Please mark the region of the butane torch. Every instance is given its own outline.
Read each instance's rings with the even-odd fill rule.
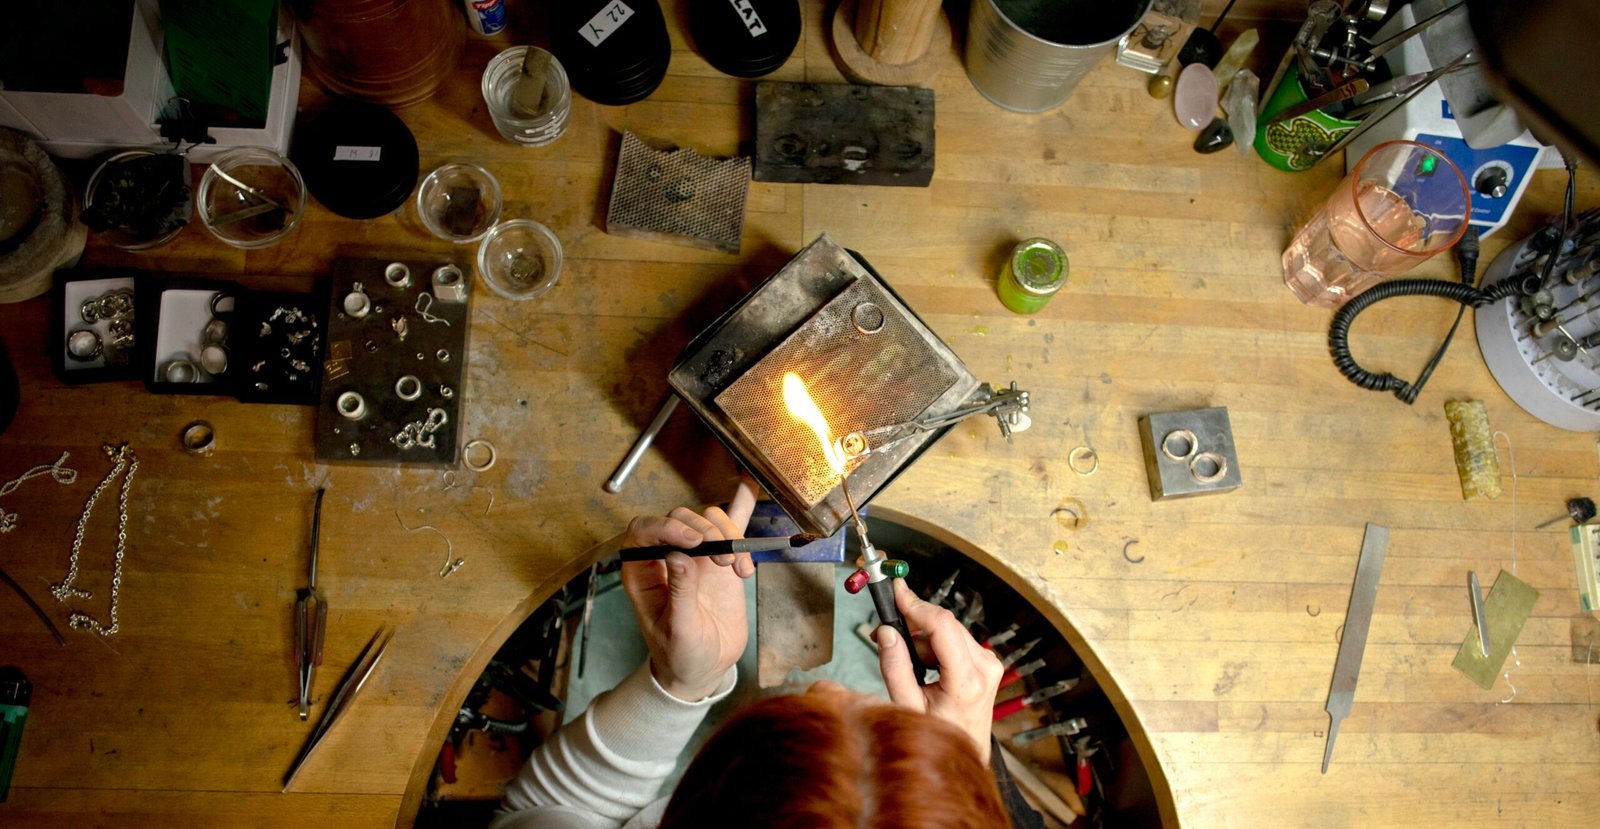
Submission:
[[[902,578],[909,572],[909,566],[904,560],[890,560],[872,545],[868,537],[866,526],[853,501],[845,476],[841,476],[840,481],[862,549],[864,566],[846,578],[845,590],[852,594],[859,593],[864,586],[868,589],[881,623],[892,626],[898,633],[908,652],[914,674],[919,685],[926,685],[928,668],[922,660],[914,645],[908,625],[895,604],[893,578]]]

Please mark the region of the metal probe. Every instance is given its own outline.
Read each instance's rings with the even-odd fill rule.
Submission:
[[[297,595],[295,627],[296,635],[296,656],[299,685],[298,689],[299,717],[302,721],[307,719],[311,692],[315,668],[322,663],[324,635],[328,611],[327,605],[316,583],[320,534],[320,516],[326,488],[318,488],[316,495],[310,549],[308,587]]]

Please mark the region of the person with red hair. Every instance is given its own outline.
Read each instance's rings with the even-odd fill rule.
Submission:
[[[991,752],[992,705],[1003,670],[998,657],[980,645],[949,611],[923,601],[896,579],[896,603],[915,634],[923,634],[940,669],[937,683],[918,685],[905,648],[893,627],[881,626],[874,634],[889,700],[847,690],[833,682],[817,682],[804,694],[773,697],[747,707],[722,726],[702,747],[668,799],[659,790],[710,706],[731,693],[748,634],[743,580],[755,573],[748,554],[702,557],[671,553],[664,561],[627,562],[621,575],[650,655],[646,663],[542,744],[507,787],[502,807],[490,829],[708,829],[745,826],[818,829],[975,829],[1040,826]],[[702,514],[680,507],[665,517],[639,517],[630,522],[624,546],[670,545],[690,549],[703,541],[742,537],[755,502],[753,484],[742,482],[727,510],[712,506]]]

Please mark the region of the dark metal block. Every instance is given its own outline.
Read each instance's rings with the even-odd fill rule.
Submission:
[[[1140,436],[1144,451],[1151,499],[1158,500],[1227,491],[1238,488],[1242,483],[1236,449],[1226,407],[1149,414],[1139,419]]]
[[[934,92],[925,88],[765,82],[756,86],[756,117],[755,180],[769,182],[857,184],[899,186],[929,186],[934,170]]]

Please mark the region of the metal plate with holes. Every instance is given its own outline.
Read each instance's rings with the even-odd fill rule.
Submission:
[[[928,187],[934,171],[934,91],[924,88],[765,82],[758,84],[756,94],[756,137],[754,179],[767,182],[863,184]]]
[[[953,411],[975,395],[980,384],[955,355],[865,264],[824,234],[693,341],[668,376],[672,388],[698,414],[804,531],[830,535],[843,525],[849,511],[813,432],[788,415],[781,393],[782,376],[791,370],[800,375],[835,435]],[[870,456],[850,474],[851,491],[860,506],[868,501],[944,433],[937,430],[917,435]]]
[[[349,258],[334,263],[328,314],[329,323],[316,430],[316,461],[325,462],[456,466],[463,378],[467,349],[471,268],[456,264],[468,301],[444,302],[433,298],[432,275],[436,269],[454,262]],[[349,391],[361,395],[366,413],[359,419],[344,418],[336,408],[336,400]],[[420,394],[409,402],[396,393],[397,380],[414,375],[420,382]],[[442,410],[445,421],[429,430],[429,410]],[[411,430],[424,440],[395,440],[411,424],[423,424]],[[365,299],[350,297],[355,283],[361,283]],[[348,313],[344,302],[348,299],[361,316]],[[390,266],[403,265],[408,279]]]
[[[1151,498],[1157,500],[1226,491],[1238,488],[1242,483],[1237,454],[1227,410],[1224,406],[1203,409],[1149,414],[1139,419],[1140,438],[1143,445]],[[1221,458],[1221,464],[1206,456],[1209,452]]]
[[[630,132],[624,132],[607,215],[607,232],[611,234],[691,245],[736,254],[740,249],[745,208],[751,174],[751,161],[747,158],[716,159],[703,157],[691,149],[655,150]]]

